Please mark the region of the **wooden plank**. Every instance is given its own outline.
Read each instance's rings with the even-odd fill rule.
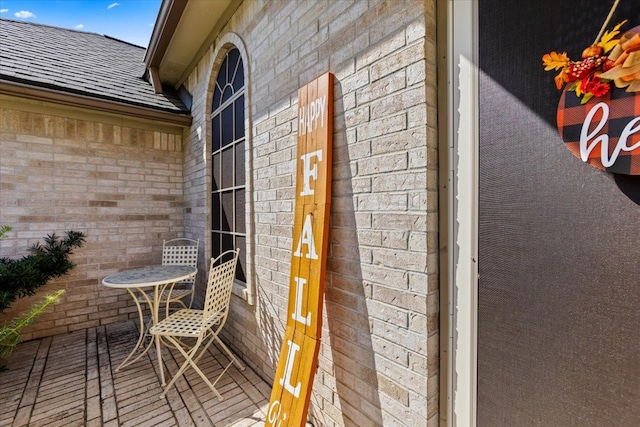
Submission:
[[[305,204],[296,208],[294,223],[293,241],[298,242],[293,249],[294,254],[299,251],[300,256],[292,256],[289,291],[287,326],[291,326],[316,339],[320,339],[322,326],[322,301],[324,293],[326,254],[328,243],[328,233],[322,231],[328,229],[329,204]],[[319,259],[309,258],[315,253]],[[305,242],[313,242],[312,246]]]
[[[298,90],[298,118],[296,196],[287,321],[287,326],[267,412],[266,426],[282,427],[305,425],[320,344],[323,300],[328,241],[331,189],[333,94],[333,75],[327,73]]]
[[[276,377],[274,382],[270,405],[267,410],[266,426],[282,427],[287,426],[301,426],[305,424],[312,388],[313,380],[318,362],[317,358],[320,346],[320,340],[314,339],[291,327],[287,327],[281,352],[284,356],[280,356]]]

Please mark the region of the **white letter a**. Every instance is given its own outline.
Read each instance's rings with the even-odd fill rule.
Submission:
[[[307,215],[304,224],[300,239],[296,251],[294,252],[294,256],[301,257],[301,250],[303,244],[307,244],[309,248],[309,253],[305,256],[309,259],[318,259],[318,256],[316,252],[313,236],[313,232],[311,219],[311,215]]]

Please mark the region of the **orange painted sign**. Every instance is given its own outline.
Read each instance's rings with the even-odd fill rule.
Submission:
[[[287,321],[286,329],[267,414],[266,426],[281,427],[297,427],[305,425],[320,344],[329,217],[332,155],[331,148],[333,105],[333,74],[327,73],[298,90],[298,122],[296,200]]]

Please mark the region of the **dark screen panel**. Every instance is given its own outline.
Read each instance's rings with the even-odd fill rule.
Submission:
[[[240,97],[234,101],[234,115],[235,113],[234,122],[234,139],[237,140],[244,138],[245,132],[244,101],[244,97]]]
[[[235,231],[241,234],[245,234],[246,230],[246,216],[244,207],[245,207],[245,189],[239,189],[234,191],[235,201]]]
[[[222,153],[221,165],[220,166],[221,170],[222,180],[220,188],[223,189],[229,188],[234,186],[234,170],[235,166],[234,161],[234,148],[233,146],[223,150]]]
[[[245,148],[244,139],[235,144],[235,165],[245,165]],[[235,170],[235,186],[245,186],[245,172],[244,168],[236,167]]]
[[[233,191],[226,191],[221,193],[222,230],[228,232],[232,230],[234,218],[234,202]]]
[[[229,105],[222,111],[221,116],[221,124],[222,130],[221,135],[221,146],[223,147],[227,145],[233,141],[233,132],[234,128],[233,117],[233,105]]]
[[[221,208],[220,193],[212,193],[212,231],[222,231],[221,224]]]
[[[222,241],[222,234],[220,233],[214,232],[211,234],[212,238],[212,258],[217,258],[222,252],[221,253]]]
[[[222,237],[222,252],[235,249],[234,247],[233,236],[229,234],[223,234]]]
[[[221,138],[220,119],[220,115],[215,115],[212,119],[212,152],[219,150],[221,146]]]
[[[235,91],[241,90],[244,86],[244,74],[242,61],[240,59],[240,52],[236,49],[234,49],[229,52],[229,61],[230,67],[233,67],[233,76],[231,76],[233,81],[233,87]]]
[[[581,1],[530,2],[495,0],[479,1],[480,39],[479,267],[478,332],[478,426],[639,426],[640,418],[640,208],[637,196],[640,181],[635,177],[623,177],[596,170],[573,156],[563,145],[556,128],[555,117],[560,93],[553,84],[554,73],[542,70],[541,55],[551,51],[566,51],[573,60],[594,40],[613,2]],[[640,10],[635,2],[622,1],[612,19],[611,26],[627,18],[634,26],[640,24]]]
[[[221,153],[218,152],[212,156],[212,191],[216,191],[222,189],[222,176],[221,178],[222,169],[221,165],[222,157]]]

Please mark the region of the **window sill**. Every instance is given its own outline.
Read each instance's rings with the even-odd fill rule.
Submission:
[[[235,281],[232,287],[232,294],[235,295],[244,300],[250,305],[253,305],[253,298],[250,292],[248,287],[246,285],[237,283]]]

